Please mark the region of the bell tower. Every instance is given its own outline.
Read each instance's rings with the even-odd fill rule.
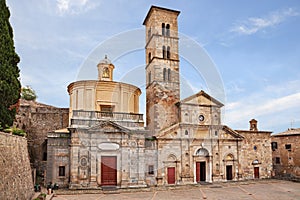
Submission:
[[[101,60],[97,66],[98,70],[98,80],[103,81],[113,81],[113,74],[114,66],[108,58],[106,54],[105,57],[105,58]]]
[[[178,25],[177,18],[180,13],[179,11],[153,6],[152,5],[143,23],[146,29],[146,44],[145,48],[146,58],[146,117],[147,127],[151,130],[151,134],[156,134],[161,130],[179,122],[178,109],[176,103],[180,101],[179,63],[178,46]]]

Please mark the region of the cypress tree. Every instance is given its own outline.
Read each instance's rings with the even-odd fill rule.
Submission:
[[[21,85],[19,79],[19,71],[18,64],[20,59],[15,50],[13,38],[13,31],[9,21],[10,13],[5,0],[0,0],[0,127],[11,126],[15,118],[16,113],[20,96]]]

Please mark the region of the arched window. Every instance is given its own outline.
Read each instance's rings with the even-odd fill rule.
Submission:
[[[170,25],[168,23],[166,26],[166,36],[170,36]]]
[[[163,46],[163,52],[162,50],[163,58],[166,58],[166,48],[167,47]]]
[[[171,71],[172,70],[168,69],[168,81],[172,80],[171,79]]]
[[[151,52],[149,52],[148,55],[148,63],[152,62],[151,61]]]
[[[199,156],[209,156],[209,151],[208,153],[207,149],[203,148],[201,148],[197,150],[196,155]]]
[[[166,68],[164,68],[163,71],[163,81],[166,81]]]
[[[162,35],[165,35],[165,23],[162,23]]]
[[[167,50],[167,59],[170,59],[170,47],[168,45]]]
[[[228,154],[225,159],[228,161],[230,160],[234,160],[234,156],[232,154]]]

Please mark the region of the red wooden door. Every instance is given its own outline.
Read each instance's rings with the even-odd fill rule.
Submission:
[[[200,182],[200,162],[196,162],[196,182]]]
[[[206,162],[196,162],[196,182],[205,181],[206,181]]]
[[[168,184],[175,184],[175,167],[168,167],[167,170],[168,180]]]
[[[254,167],[254,178],[259,178],[259,167]]]
[[[117,160],[115,156],[102,156],[101,159],[101,182],[103,186],[107,186],[108,185],[113,186],[117,185]]]

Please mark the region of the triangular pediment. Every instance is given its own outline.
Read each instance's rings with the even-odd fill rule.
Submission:
[[[217,100],[206,93],[202,90],[201,91],[196,94],[195,94],[180,101],[180,103],[185,104],[190,104],[206,106],[215,106],[220,107],[225,106],[222,103]]]
[[[89,129],[89,131],[93,131],[106,132],[129,132],[129,129],[126,128],[115,123],[111,121],[101,121],[94,126]]]

